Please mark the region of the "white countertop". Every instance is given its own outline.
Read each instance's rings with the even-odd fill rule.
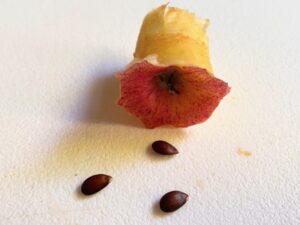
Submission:
[[[230,94],[226,96],[211,118],[205,123],[184,129],[161,128],[150,130],[143,128],[140,122],[115,105],[118,94],[118,82],[113,75],[122,69],[131,60],[142,19],[148,11],[165,2],[156,0],[66,1],[5,0],[0,2],[0,199],[0,224],[26,224],[135,225],[149,224],[180,225],[300,225],[300,215],[300,54],[299,3],[295,0],[210,1],[198,0],[172,1],[172,5],[186,8],[211,21],[208,31],[212,63],[216,76],[228,82],[232,89]],[[165,215],[158,210],[157,203],[162,195],[170,190],[182,190],[190,195],[190,201],[177,212]],[[114,177],[113,182],[101,192],[87,199],[78,193],[78,188],[84,179],[96,173],[105,173]],[[169,158],[159,157],[149,151],[149,144],[158,139],[168,140],[179,149],[180,154]],[[249,151],[253,154],[247,157],[237,151],[241,148]],[[96,116],[91,116],[90,110],[94,112],[97,107]]]

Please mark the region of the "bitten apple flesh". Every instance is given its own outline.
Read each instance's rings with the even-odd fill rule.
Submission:
[[[222,99],[230,90],[227,83],[213,76],[208,51],[208,42],[206,34],[207,20],[202,20],[187,11],[163,5],[149,13],[145,18],[141,29],[136,48],[134,59],[125,70],[117,75],[120,80],[121,88],[121,94],[118,104],[123,107],[129,112],[139,118],[147,128],[153,128],[165,125],[170,125],[176,127],[185,127],[203,122],[209,118]]]

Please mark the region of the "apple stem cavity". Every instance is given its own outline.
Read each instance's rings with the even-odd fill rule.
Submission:
[[[178,95],[181,93],[178,90],[177,85],[178,87],[178,75],[176,71],[174,70],[170,70],[172,71],[162,73],[158,75],[159,79],[159,83],[160,87],[168,90],[170,94],[174,94]]]

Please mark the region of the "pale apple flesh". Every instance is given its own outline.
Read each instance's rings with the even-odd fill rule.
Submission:
[[[151,55],[155,56],[159,65],[171,65],[192,66],[196,66],[207,69],[212,74],[212,68],[209,57],[208,44],[208,40],[206,32],[206,29],[208,25],[208,20],[203,20],[188,12],[188,11],[172,7],[167,7],[167,5],[163,5],[148,13],[145,18],[142,25],[138,39],[134,55],[134,59],[144,59]]]

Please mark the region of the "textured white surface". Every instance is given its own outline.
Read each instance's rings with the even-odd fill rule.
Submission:
[[[251,225],[255,224],[274,225],[300,225],[300,110],[300,60],[299,1],[294,0],[210,1],[198,0],[172,1],[172,5],[186,8],[211,21],[209,32],[211,56],[216,75],[230,84],[232,91],[223,101],[212,117],[206,123],[185,129],[163,129],[145,130],[136,119],[129,116],[114,104],[118,95],[118,83],[112,75],[123,68],[131,59],[141,22],[146,12],[164,2],[156,0],[99,1],[1,0],[0,5],[0,97],[0,224],[98,224],[139,225],[143,224],[218,225]],[[182,190],[190,195],[190,201],[176,213],[164,215],[158,211],[156,203],[164,193],[175,189]],[[84,198],[78,193],[78,187],[85,178],[96,173],[106,173],[115,177],[110,186],[95,196]],[[175,144],[180,151],[179,155],[167,159],[151,154],[147,148],[151,142],[158,139],[164,139]],[[238,153],[239,147],[252,151],[250,158]]]

